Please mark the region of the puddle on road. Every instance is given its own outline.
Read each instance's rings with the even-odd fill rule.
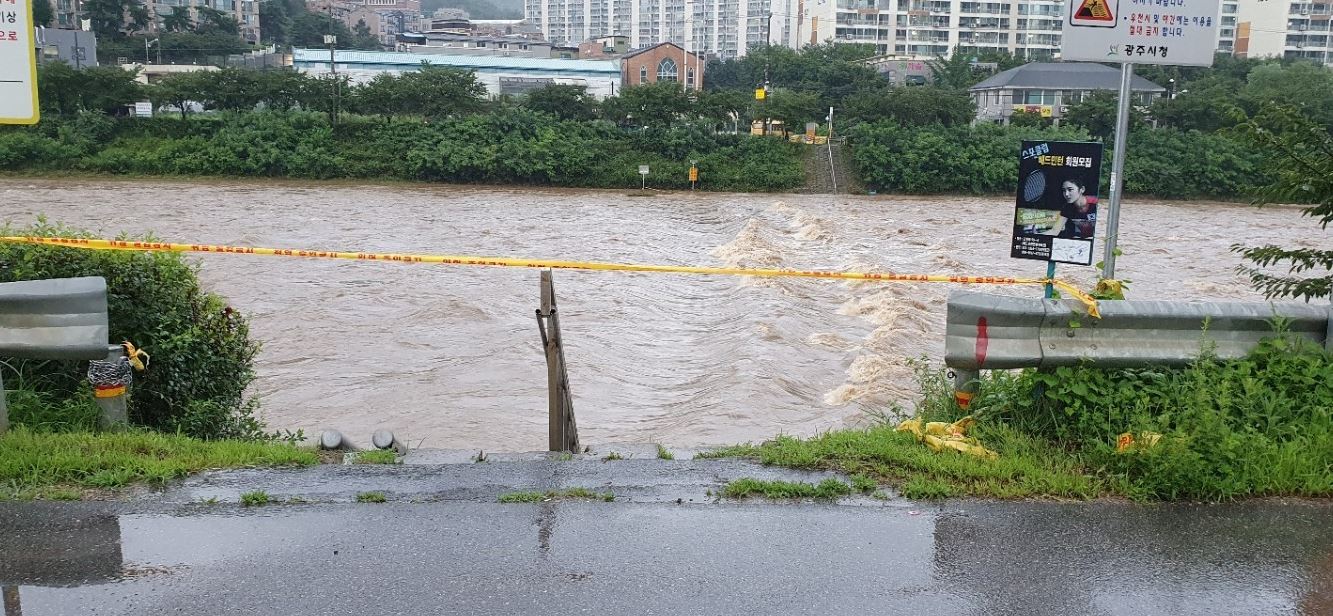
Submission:
[[[857,570],[857,560],[889,558],[914,572],[911,587],[990,613],[1030,613],[1034,605],[1049,613],[1142,614],[1333,613],[1333,530],[1327,505],[1138,506],[1111,504],[956,503],[872,509],[842,507],[813,511],[808,507],[685,507],[554,502],[492,509],[491,528],[473,528],[475,545],[500,549],[526,567],[605,551],[619,533],[641,534],[686,532],[705,545],[731,545],[728,549],[677,550],[673,559],[729,560],[741,569],[767,566],[724,552],[776,550],[766,542],[801,541],[804,525],[816,519],[823,535],[813,552],[825,551],[835,570]],[[368,568],[403,555],[384,547],[403,541],[398,526],[386,530],[382,513],[403,512],[405,526],[441,524],[439,539],[428,539],[413,558],[441,549],[472,522],[440,505],[395,505],[241,510],[233,508],[199,515],[119,514],[44,505],[0,506],[0,579],[6,616],[103,612],[142,613],[142,603],[202,591],[244,571],[316,571],[341,547],[359,543]],[[443,568],[480,566],[488,557],[465,563],[435,563]],[[594,559],[584,563],[589,572],[606,567]],[[883,570],[861,574],[883,580]],[[499,507],[472,503],[462,508]]]

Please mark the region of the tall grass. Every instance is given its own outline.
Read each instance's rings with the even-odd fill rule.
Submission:
[[[977,435],[985,440],[1017,433],[1079,457],[1117,492],[1138,499],[1183,499],[1217,501],[1256,496],[1333,496],[1333,354],[1306,340],[1277,333],[1241,359],[1224,361],[1205,354],[1188,367],[1103,370],[1085,366],[985,374],[970,412],[979,419]],[[952,402],[951,387],[941,372],[923,371],[923,411],[946,421],[964,414]],[[1118,434],[1161,433],[1159,444],[1121,452],[1115,448]]]
[[[44,433],[19,425],[0,437],[0,499],[23,499],[43,496],[52,491],[66,492],[71,488],[86,489],[115,488],[138,482],[157,484],[207,469],[265,466],[310,465],[318,462],[316,453],[286,444],[250,441],[203,441],[191,438],[144,431],[93,433],[86,432]]]
[[[914,413],[927,421],[954,421],[969,413],[978,420],[969,433],[1000,455],[994,461],[950,452],[934,452],[891,425],[899,413],[886,413],[879,424],[865,429],[837,430],[808,439],[781,436],[760,446],[743,445],[720,449],[700,457],[748,456],[773,465],[860,473],[896,486],[903,495],[914,498],[977,496],[1002,498],[1123,496],[1139,500],[1194,500],[1219,501],[1258,496],[1333,496],[1333,354],[1310,342],[1283,335],[1280,330],[1242,359],[1223,361],[1205,354],[1188,367],[1109,370],[1081,367],[983,373],[979,390],[968,412],[956,407],[948,372],[920,361],[916,366],[922,394]],[[1156,445],[1117,451],[1119,434],[1160,433]]]

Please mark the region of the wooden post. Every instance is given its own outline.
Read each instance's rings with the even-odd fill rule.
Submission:
[[[548,269],[540,272],[541,307],[536,311],[548,368],[548,451],[578,452],[580,448],[560,333],[556,300],[553,288],[552,272]]]

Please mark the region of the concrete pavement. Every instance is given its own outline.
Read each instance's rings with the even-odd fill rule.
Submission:
[[[1333,507],[1326,503],[1268,501],[1233,505],[1138,505],[1122,503],[997,503],[960,500],[936,503],[861,498],[839,504],[735,501],[708,496],[730,477],[789,474],[736,461],[517,462],[408,468],[328,467],[298,471],[229,472],[193,479],[162,493],[116,503],[0,503],[0,584],[5,586],[6,605],[28,616],[47,614],[806,614],[1333,614]],[[615,490],[617,502],[557,501],[535,504],[498,504],[495,496],[509,489],[547,489],[572,486]],[[270,490],[276,500],[305,499],[317,502],[242,508],[234,497],[242,488]],[[356,490],[385,489],[389,503],[353,503]]]

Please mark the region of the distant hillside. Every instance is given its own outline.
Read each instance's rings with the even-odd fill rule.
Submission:
[[[494,19],[523,19],[523,0],[423,0],[422,5],[423,11],[427,16],[440,8],[458,8],[467,11],[471,19],[485,20]]]

